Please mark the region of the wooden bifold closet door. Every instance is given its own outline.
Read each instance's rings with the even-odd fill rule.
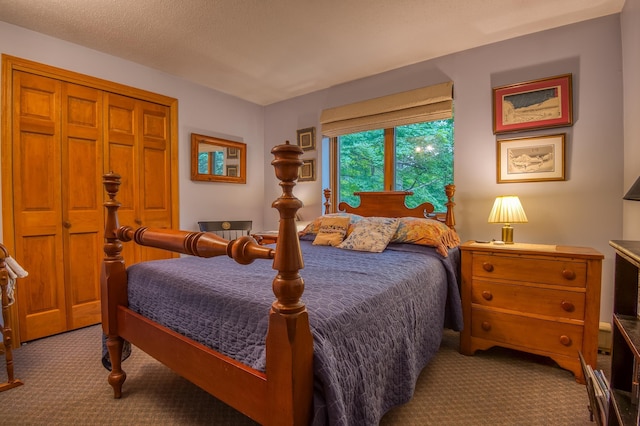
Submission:
[[[14,69],[11,73],[12,106],[9,152],[2,151],[3,180],[9,176],[10,187],[3,181],[3,225],[5,244],[8,240],[7,229],[11,230],[16,260],[29,272],[29,276],[17,282],[16,313],[18,341],[27,341],[101,322],[100,299],[100,265],[103,257],[104,201],[102,175],[108,171],[115,171],[123,177],[119,200],[123,206],[122,223],[134,226],[171,227],[177,223],[177,211],[171,200],[176,195],[173,169],[171,120],[172,112],[169,106],[117,94],[62,79]],[[123,253],[128,265],[145,260],[171,257],[168,253],[158,250],[134,251]],[[11,209],[4,205],[9,198]]]

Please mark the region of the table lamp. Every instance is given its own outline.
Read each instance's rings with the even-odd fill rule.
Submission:
[[[625,200],[640,201],[640,176],[628,191],[623,198]]]
[[[527,223],[528,220],[518,197],[516,196],[511,195],[507,196],[498,196],[495,201],[487,222],[492,223],[500,223],[504,224],[502,231],[502,241],[506,244],[513,244],[513,229],[509,224],[516,223]]]

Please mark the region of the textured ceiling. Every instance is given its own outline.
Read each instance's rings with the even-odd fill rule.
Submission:
[[[0,0],[0,20],[142,64],[261,105],[266,105],[349,81],[452,53],[518,36],[620,12],[625,0]]]

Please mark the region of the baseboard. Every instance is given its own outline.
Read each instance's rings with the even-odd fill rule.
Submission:
[[[608,354],[607,355],[611,354],[612,340],[612,336],[611,323],[601,322],[599,324],[598,347],[598,353]]]

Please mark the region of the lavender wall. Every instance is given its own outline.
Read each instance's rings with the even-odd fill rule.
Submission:
[[[620,14],[605,17],[506,41],[424,62],[268,106],[265,115],[265,198],[269,200],[278,196],[277,186],[268,169],[270,147],[287,139],[294,140],[296,129],[318,125],[321,109],[450,80],[454,82],[455,112],[455,171],[457,228],[463,240],[500,238],[500,226],[486,223],[488,215],[496,195],[519,194],[530,223],[515,225],[515,240],[522,242],[590,246],[604,253],[601,317],[605,322],[611,319],[613,265],[608,240],[622,237],[622,204],[624,159],[620,23]],[[574,99],[574,125],[570,127],[508,135],[514,137],[561,133],[567,133],[566,166],[566,181],[496,184],[496,136],[492,132],[491,88],[497,86],[557,75],[573,73]],[[296,189],[305,203],[313,207],[312,215],[321,204],[323,182],[299,183]],[[265,224],[275,227],[276,215],[265,205]],[[320,151],[304,156],[322,159]]]
[[[263,156],[264,128],[264,108],[225,94],[196,85],[180,78],[115,57],[5,23],[0,21],[0,52],[6,54],[162,94],[178,99],[179,111],[179,160],[180,222],[182,229],[197,229],[197,220],[227,220],[233,218],[253,220],[256,229],[262,229],[264,199],[263,192],[264,160]],[[194,182],[190,181],[190,136],[191,132],[226,137],[248,144],[247,156],[248,168],[247,185],[220,183]]]

